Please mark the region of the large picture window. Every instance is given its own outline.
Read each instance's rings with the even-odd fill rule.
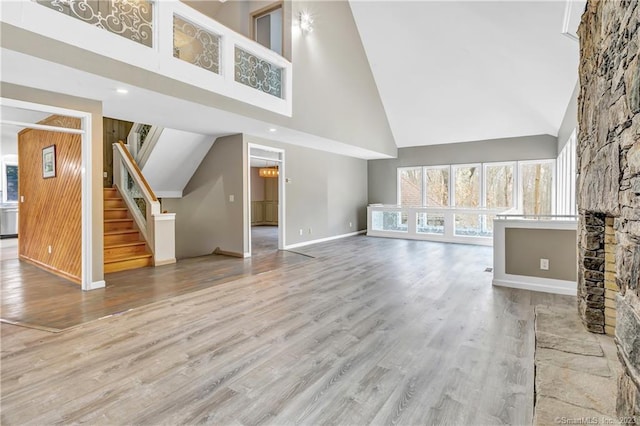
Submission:
[[[516,208],[526,215],[549,215],[555,212],[555,160],[535,160],[531,161],[412,167],[398,168],[398,204],[405,207],[452,207],[468,209],[486,208],[495,210]],[[484,232],[491,231],[491,224],[493,217],[484,215],[478,220],[475,215],[464,220],[460,225],[480,229]],[[557,160],[563,162],[571,177],[562,182],[572,179],[575,174],[575,166],[570,163],[575,161],[575,155],[571,156],[570,151],[572,147],[569,142],[566,155]],[[575,180],[574,187],[564,191],[575,198]],[[575,205],[575,201],[567,201],[567,209]]]
[[[459,165],[453,166],[454,184],[454,204],[456,207],[475,208],[480,207],[481,199],[480,189],[481,187],[481,169],[480,165]]]
[[[423,206],[422,196],[423,190],[422,167],[413,167],[411,168],[404,168],[398,169],[399,198],[397,203],[403,206]]]
[[[426,199],[426,206],[435,207],[444,207],[449,206],[449,184],[450,166],[440,166],[438,167],[425,167]]]
[[[577,176],[576,169],[576,133],[575,129],[570,138],[561,152],[556,161],[556,172],[557,176],[556,183],[556,213],[560,215],[576,215],[577,211],[576,194],[576,180]]]
[[[514,176],[514,163],[498,163],[496,164],[485,164],[484,169],[484,189],[485,199],[484,206],[488,208],[510,208],[514,207],[514,197],[515,193]]]
[[[553,188],[554,160],[545,161],[525,162],[520,163],[520,186],[521,202],[520,209],[523,215],[543,216],[553,214],[553,202],[554,192]]]

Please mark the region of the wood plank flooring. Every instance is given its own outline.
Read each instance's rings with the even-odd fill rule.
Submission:
[[[531,424],[533,409],[533,304],[565,303],[570,298],[546,295],[542,298],[527,291],[491,287],[491,274],[482,271],[491,264],[491,248],[363,237],[353,237],[301,249],[316,258],[167,299],[119,315],[92,322],[55,334],[1,323],[2,339],[0,417],[2,425],[69,423],[110,424],[387,424]]]
[[[264,225],[260,226],[251,226],[251,251],[253,255],[272,252],[278,250],[278,226],[273,226]]]
[[[280,268],[285,265],[291,265],[307,261],[308,257],[288,252],[275,251],[264,255],[257,255],[249,259],[240,259],[226,256],[214,255],[182,260],[175,264],[105,274],[106,288],[85,292],[81,291],[77,285],[17,259],[2,260],[0,272],[1,296],[1,317],[3,322],[9,322],[56,332],[110,315],[116,314],[164,299],[211,287],[226,282]]]

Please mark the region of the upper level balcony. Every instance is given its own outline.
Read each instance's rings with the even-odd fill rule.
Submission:
[[[182,82],[286,116],[292,116],[292,64],[280,55],[249,39],[179,1],[166,0],[17,0],[2,3],[1,21],[24,29]]]

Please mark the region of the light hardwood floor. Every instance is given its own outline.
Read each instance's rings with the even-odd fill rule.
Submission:
[[[153,302],[200,290],[247,276],[256,275],[290,265],[308,261],[308,257],[284,251],[272,251],[268,253],[259,253],[249,259],[213,255],[181,260],[175,264],[105,274],[106,288],[83,293],[78,285],[25,262],[20,262],[17,258],[0,261],[0,304],[2,321],[52,331],[60,331],[80,324],[141,307]]]
[[[111,424],[409,424],[531,424],[533,409],[533,304],[571,303],[576,299],[491,287],[491,274],[483,271],[491,262],[491,248],[362,237],[354,237],[301,249],[313,259],[158,302],[112,317],[88,323],[57,334],[2,324],[1,424],[5,425],[68,423]]]
[[[278,250],[278,226],[251,226],[251,249],[252,255],[272,252]]]

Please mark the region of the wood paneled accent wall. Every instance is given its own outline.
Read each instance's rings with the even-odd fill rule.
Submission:
[[[103,187],[108,188],[112,187],[113,183],[113,150],[112,145],[120,140],[124,141],[126,143],[128,135],[134,123],[126,121],[105,117],[103,119],[103,169],[107,174],[107,176],[103,178]]]
[[[81,280],[82,238],[81,171],[81,135],[33,129],[26,129],[18,134],[19,175],[19,191],[24,200],[19,205],[19,258],[28,261],[79,284]],[[42,172],[42,149],[55,144],[56,160],[56,177],[44,179]],[[52,116],[39,123],[80,129],[81,124],[79,119],[67,117]]]

